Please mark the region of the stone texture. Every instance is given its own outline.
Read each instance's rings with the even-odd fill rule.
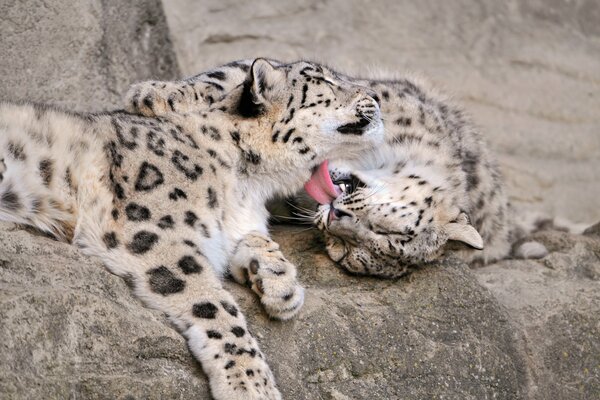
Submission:
[[[53,103],[81,111],[121,108],[121,99],[131,82],[147,79],[172,79],[179,76],[178,67],[170,40],[160,0],[124,1],[83,1],[3,0],[0,4],[0,100],[24,100]]]
[[[232,59],[265,56],[287,60],[307,58],[325,62],[356,75],[365,75],[374,70],[384,70],[383,76],[401,75],[411,70],[424,74],[456,96],[474,118],[500,158],[513,202],[520,206],[581,222],[591,223],[600,219],[598,172],[600,168],[600,42],[600,3],[596,0],[469,0],[449,1],[425,0],[416,2],[408,0],[256,0],[248,3],[231,0],[169,0],[165,9],[183,74],[189,75]]]
[[[479,282],[490,290],[497,300],[508,309],[509,314],[524,334],[526,351],[531,368],[531,382],[530,399],[590,399],[600,397],[600,246],[600,236],[577,236],[558,232],[546,231],[533,235],[532,239],[544,244],[552,252],[542,260],[507,260],[474,271]]]

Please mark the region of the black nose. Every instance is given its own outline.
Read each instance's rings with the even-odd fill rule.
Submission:
[[[381,103],[379,95],[373,90],[368,88],[366,91],[366,94],[375,100],[379,107],[381,107]]]
[[[375,101],[379,107],[381,107],[381,103],[380,99],[378,95],[374,93],[375,94],[371,95],[371,96]]]

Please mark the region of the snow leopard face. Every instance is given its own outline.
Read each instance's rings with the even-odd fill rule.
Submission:
[[[311,181],[318,179],[320,183],[305,188],[320,204],[315,219],[316,226],[325,234],[327,252],[331,258],[352,273],[388,277],[397,277],[405,274],[410,266],[426,263],[439,257],[448,246],[449,241],[458,241],[480,250],[483,245],[481,238],[475,229],[469,224],[467,215],[452,203],[448,194],[449,188],[444,183],[415,174],[408,174],[383,167],[371,170],[357,170],[334,168],[329,169],[327,163],[323,163]]]
[[[171,113],[184,114],[218,110],[241,127],[252,123],[259,124],[253,130],[269,133],[267,141],[263,135],[255,135],[251,142],[266,152],[289,152],[292,158],[289,163],[296,164],[309,162],[313,167],[325,159],[338,155],[343,145],[346,159],[357,155],[364,149],[383,141],[383,128],[377,95],[371,89],[348,81],[334,71],[316,63],[301,61],[286,64],[276,61],[259,58],[230,63],[180,82],[145,82],[133,85],[126,97],[126,108],[129,112],[151,116],[164,116]]]

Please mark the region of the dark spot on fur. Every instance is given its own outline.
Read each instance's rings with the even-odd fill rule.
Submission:
[[[397,124],[401,126],[411,126],[412,123],[412,119],[409,117],[401,117],[396,120],[396,124]]]
[[[109,249],[116,248],[119,244],[119,242],[116,236],[115,232],[108,232],[103,235],[103,241],[107,248]]]
[[[231,331],[236,337],[241,337],[245,335],[245,331],[242,327],[236,326],[232,328]]]
[[[174,188],[172,192],[169,193],[169,198],[172,200],[176,201],[180,198],[188,199],[187,198],[187,194],[182,190],[178,188]]]
[[[135,184],[135,191],[149,191],[154,189],[160,185],[164,183],[163,173],[154,165],[144,161],[141,166],[138,173]]]
[[[238,346],[232,343],[225,343],[223,347],[225,353],[233,355],[235,354],[237,347]]]
[[[288,142],[291,136],[295,130],[295,128],[290,128],[286,133],[283,138],[283,142],[286,143]]]
[[[131,202],[126,206],[125,211],[127,216],[129,220],[138,222],[139,221],[145,221],[151,218],[151,214],[150,210],[146,207],[133,202]]]
[[[128,250],[135,254],[143,254],[147,252],[155,245],[159,238],[157,234],[147,231],[143,230],[136,233],[133,237],[132,242],[127,245]]]
[[[305,83],[303,86],[302,91],[301,106],[303,106],[306,100],[307,93],[308,89],[308,85]]]
[[[218,201],[217,196],[213,188],[211,187],[207,188],[208,204],[209,208],[214,209],[212,208],[218,207]]]
[[[134,126],[129,131],[126,138],[124,130],[118,122],[113,118],[112,123],[116,133],[117,138],[120,144],[127,149],[132,150],[136,148],[137,146],[138,128]]]
[[[13,188],[9,186],[3,194],[2,193],[1,200],[2,206],[9,211],[18,211],[22,206],[18,194],[11,189]]]
[[[477,168],[479,161],[479,155],[471,152],[465,152],[462,158],[461,164],[462,170],[466,173],[467,185],[466,190],[470,191],[476,188],[480,181],[479,177],[477,174]]]
[[[218,311],[217,307],[212,303],[208,302],[204,302],[202,303],[198,303],[193,305],[192,310],[193,315],[198,318],[209,319],[215,319],[216,315]]]
[[[185,287],[185,282],[177,277],[165,266],[160,266],[146,272],[149,277],[149,283],[151,291],[163,295],[167,295],[182,292]]]
[[[258,165],[261,161],[261,156],[251,150],[249,151],[243,151],[243,153],[245,160],[255,165]]]
[[[225,365],[224,369],[226,369],[226,370],[231,368],[235,366],[235,361],[231,360]]]
[[[206,331],[208,338],[215,339],[222,339],[222,334],[217,331],[213,330]]]
[[[183,173],[184,173],[186,177],[193,181],[197,180],[200,175],[202,175],[203,171],[202,167],[195,163],[191,161],[189,157],[178,150],[175,150],[171,159],[176,168]]]
[[[70,192],[73,192],[74,188],[71,171],[70,167],[67,167],[65,171],[64,179]]]
[[[225,301],[222,301],[220,302],[222,306],[228,313],[234,317],[235,317],[238,315],[238,311],[236,307],[232,304]]]
[[[159,136],[159,133],[153,130],[149,130],[146,137],[147,147],[150,150],[155,154],[161,157],[165,155],[165,142],[164,138]]]
[[[24,151],[24,147],[22,144],[18,144],[13,142],[9,142],[8,145],[8,151],[12,158],[19,161],[25,161],[26,159],[26,155]]]
[[[198,264],[198,263],[193,256],[184,256],[178,261],[178,265],[181,270],[187,275],[188,274],[198,273],[202,272],[202,266]]]
[[[208,227],[203,223],[199,224],[199,225],[202,231],[203,236],[207,238],[210,238],[211,236]]]
[[[190,211],[186,211],[185,214],[184,222],[188,225],[192,227],[193,227],[198,219],[197,215],[194,212]]]
[[[41,209],[43,203],[41,199],[37,198],[33,198],[31,202],[31,212],[34,213],[39,213]]]
[[[48,159],[45,159],[40,161],[38,167],[40,176],[41,176],[43,184],[48,188],[51,182],[54,170],[54,164],[52,160]]]
[[[104,147],[105,151],[107,154],[109,159],[113,165],[117,167],[121,167],[123,159],[123,156],[118,152],[116,142],[112,141],[111,141]]]
[[[171,229],[174,227],[175,223],[171,215],[167,215],[162,217],[161,217],[158,222],[158,227],[162,229]]]
[[[222,71],[213,71],[206,74],[209,78],[217,79],[222,81],[226,79],[226,74]]]
[[[183,143],[194,149],[198,149],[199,148],[196,142],[192,136],[188,134],[186,134],[182,132],[182,128],[178,126],[178,129],[170,129],[169,132],[173,138],[177,141],[181,143]]]

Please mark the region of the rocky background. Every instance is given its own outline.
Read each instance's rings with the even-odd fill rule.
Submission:
[[[78,110],[114,109],[130,82],[145,79],[169,79],[192,74],[225,61],[261,55],[290,60],[303,57],[324,61],[354,74],[366,74],[373,67],[397,76],[408,70],[420,71],[456,95],[480,126],[501,159],[513,200],[522,206],[589,223],[600,220],[598,171],[600,166],[600,6],[593,0],[407,2],[402,1],[314,0],[237,2],[228,0],[67,1],[6,0],[0,3],[0,99],[26,99],[54,103]],[[534,235],[552,251],[545,259],[535,261],[507,260],[474,270],[452,259],[420,269],[407,278],[394,281],[349,277],[326,258],[318,233],[300,228],[275,227],[275,236],[291,260],[297,263],[308,293],[305,308],[293,322],[268,321],[251,292],[229,283],[271,363],[285,399],[600,399],[600,224],[580,236],[545,230]],[[0,397],[4,399],[209,399],[205,377],[188,353],[184,342],[159,313],[142,308],[122,280],[106,272],[98,261],[84,257],[75,249],[12,224],[0,223]]]
[[[451,93],[465,106],[499,155],[514,203],[527,208],[569,218],[574,221],[591,223],[600,220],[600,179],[600,25],[600,2],[596,0],[458,0],[450,1],[428,0],[413,1],[409,0],[254,0],[250,2],[231,0],[164,0],[164,7],[183,75],[191,75],[232,59],[265,56],[286,60],[306,58],[324,62],[354,75],[399,76],[408,71],[420,73]]]

